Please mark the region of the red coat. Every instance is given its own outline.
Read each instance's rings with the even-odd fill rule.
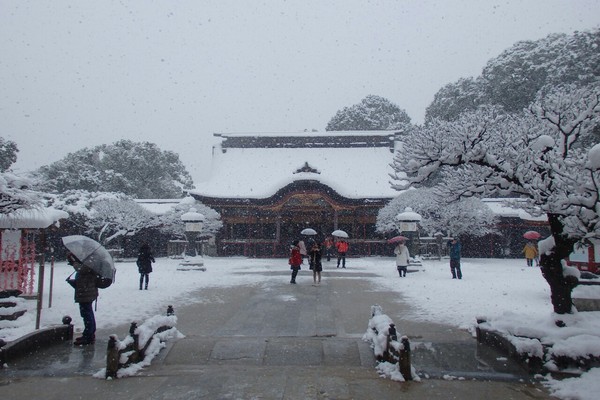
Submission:
[[[343,241],[338,241],[336,244],[336,248],[338,252],[342,253],[346,253],[348,250],[349,246],[347,242]]]
[[[293,247],[291,251],[291,255],[289,259],[289,264],[293,267],[297,267],[301,265],[302,263],[302,257],[298,248],[299,247]]]

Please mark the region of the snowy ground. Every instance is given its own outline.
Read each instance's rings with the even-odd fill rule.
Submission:
[[[576,313],[566,319],[568,328],[555,328],[549,289],[538,268],[526,267],[524,260],[466,259],[462,262],[463,280],[452,280],[447,261],[424,261],[418,272],[408,274],[407,278],[399,278],[392,258],[348,259],[348,274],[368,271],[376,274],[377,278],[371,278],[375,285],[385,290],[397,291],[415,305],[409,318],[447,323],[474,332],[476,317],[483,316],[502,329],[531,329],[552,340],[563,340],[564,352],[600,352],[596,343],[600,343],[600,312]],[[117,263],[116,283],[108,289],[100,290],[97,313],[98,328],[109,328],[164,313],[168,304],[201,302],[203,298],[195,296],[197,289],[205,287],[227,287],[257,283],[278,283],[289,278],[276,274],[266,280],[264,275],[236,274],[241,271],[248,272],[289,271],[286,259],[205,258],[206,272],[178,270],[179,260],[159,259],[154,267],[148,292],[138,290],[138,273],[134,262]],[[42,326],[59,323],[64,315],[72,315],[76,331],[82,328],[77,306],[73,301],[73,289],[64,281],[73,269],[65,263],[57,263],[54,268],[52,308],[48,308],[50,269],[47,265]],[[546,383],[555,396],[565,399],[596,399],[600,389],[600,367],[579,377],[557,381],[548,377]],[[35,329],[35,313],[29,313],[16,322],[1,321],[0,339],[12,340]],[[312,278],[301,276],[298,284],[310,284]],[[29,301],[24,305],[29,309],[35,309],[35,301]],[[569,341],[565,335],[575,339]]]

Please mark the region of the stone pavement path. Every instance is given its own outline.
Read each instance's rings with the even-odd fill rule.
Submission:
[[[57,346],[47,351],[44,363],[31,357],[0,372],[0,394],[2,398],[25,398],[42,394],[45,399],[276,399],[430,399],[545,399],[550,397],[519,368],[488,349],[481,349],[469,334],[448,326],[402,320],[402,316],[410,307],[395,293],[382,292],[368,283],[367,274],[325,269],[321,286],[313,286],[308,271],[302,271],[297,285],[290,285],[288,273],[280,273],[281,282],[230,288],[211,288],[198,291],[199,304],[174,304],[180,332],[186,335],[185,339],[169,343],[155,360],[137,376],[112,381],[90,378],[91,374],[104,366],[105,339],[96,344],[95,348],[75,349],[69,346]],[[372,349],[360,338],[365,333],[372,304],[379,304],[394,321],[401,333],[409,336],[413,348],[413,364],[423,378],[421,382],[396,382],[377,376]],[[127,331],[127,327],[106,333],[120,332],[122,338]]]

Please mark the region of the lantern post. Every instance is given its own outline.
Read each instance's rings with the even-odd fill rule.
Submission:
[[[181,219],[185,224],[185,233],[188,243],[185,254],[187,256],[195,257],[199,255],[202,256],[202,252],[198,253],[198,249],[196,247],[196,240],[203,228],[204,223],[205,219],[204,215],[200,213],[194,208],[190,208],[188,212],[184,213],[181,217]]]
[[[414,239],[418,237],[418,229],[417,225],[422,219],[421,215],[413,211],[411,207],[406,207],[404,211],[396,215],[396,219],[399,223],[399,229],[401,234],[405,235],[408,239],[409,251],[413,258],[418,252],[418,245]],[[417,247],[415,250],[415,246]]]

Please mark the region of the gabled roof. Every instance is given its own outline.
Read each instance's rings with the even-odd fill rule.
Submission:
[[[288,134],[214,134],[223,138],[222,144],[213,148],[213,162],[210,179],[206,182],[197,183],[198,188],[190,193],[206,197],[221,198],[237,198],[260,199],[272,196],[280,189],[296,181],[304,180],[317,181],[333,189],[340,195],[350,199],[373,198],[393,198],[399,193],[390,187],[390,175],[393,171],[390,165],[393,159],[394,137],[399,133],[391,131],[377,132],[340,132]]]

